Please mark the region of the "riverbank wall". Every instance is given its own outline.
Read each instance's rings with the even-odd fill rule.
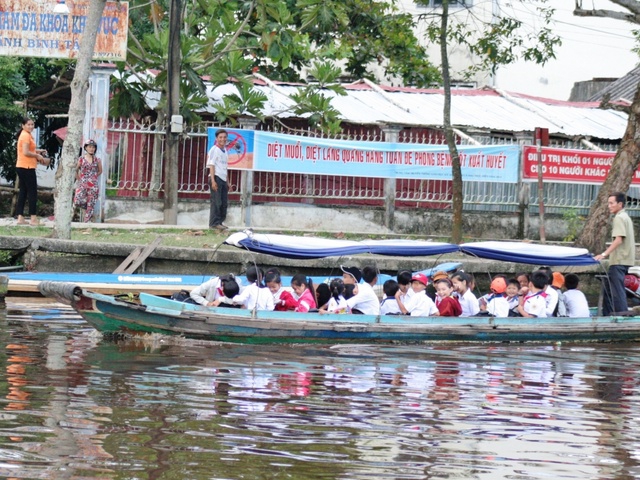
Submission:
[[[256,264],[265,269],[277,267],[287,276],[299,273],[316,276],[338,277],[342,275],[340,265],[354,265],[358,266],[373,265],[382,273],[394,275],[401,270],[416,271],[431,268],[446,262],[458,262],[466,272],[473,274],[477,281],[479,292],[487,293],[491,277],[497,274],[504,274],[512,278],[517,272],[531,272],[537,266],[472,258],[458,253],[431,257],[402,257],[362,255],[305,260],[286,259],[244,251],[237,248],[222,244],[209,248],[157,247],[143,263],[137,273],[164,274],[203,275],[203,281],[210,276],[229,273],[243,274],[249,266]],[[28,270],[45,272],[112,273],[138,245],[128,244],[111,244],[44,238],[0,236],[0,250],[8,251],[22,259],[22,263]],[[601,288],[596,276],[605,272],[602,265],[585,267],[557,267],[553,269],[564,273],[573,272],[581,276],[581,289],[594,299]]]

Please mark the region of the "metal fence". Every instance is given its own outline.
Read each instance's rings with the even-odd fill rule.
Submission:
[[[129,120],[112,120],[108,131],[107,193],[111,197],[142,197],[159,198],[163,190],[164,128],[153,123],[140,123]],[[284,172],[253,172],[253,201],[292,201],[328,205],[358,204],[383,207],[385,199],[385,180],[378,178],[299,174]],[[187,130],[180,141],[178,191],[181,198],[208,198],[208,189],[206,168],[207,140],[207,128],[224,126],[212,123],[201,123]],[[514,212],[519,209],[521,194],[524,188],[532,212],[536,211],[538,200],[537,188],[533,184],[529,189],[520,184],[509,184],[489,182],[464,182],[464,205],[466,210]],[[451,182],[439,180],[396,179],[396,208],[451,208]],[[544,204],[551,214],[573,209],[580,215],[587,213],[600,188],[595,185],[559,183],[546,183],[544,187]],[[422,144],[445,144],[443,134],[435,130],[419,129],[401,131],[399,137],[400,142]],[[361,127],[345,130],[333,138],[366,141],[384,141],[384,133],[378,128],[365,129]],[[518,144],[517,138],[507,136],[492,136],[482,133],[467,138],[459,137],[460,145],[477,142],[487,145]],[[313,130],[287,129],[278,124],[267,126],[261,124],[261,128],[306,136],[326,136]],[[241,171],[229,170],[230,196],[241,194]],[[553,147],[577,149],[581,144],[570,141],[562,143],[555,141]],[[640,198],[640,189],[632,187],[631,195]],[[598,145],[602,150],[611,150],[615,145]]]

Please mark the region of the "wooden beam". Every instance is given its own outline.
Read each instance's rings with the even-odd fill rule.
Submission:
[[[162,236],[158,235],[150,244],[145,247],[136,247],[131,253],[113,272],[115,274],[132,274],[141,266],[151,253],[155,250],[162,240]]]

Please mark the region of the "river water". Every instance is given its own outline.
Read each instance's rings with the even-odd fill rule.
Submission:
[[[42,300],[8,299],[0,313],[0,477],[22,479],[368,479],[640,479],[640,344],[499,344],[304,346],[251,346],[201,342],[157,336],[116,342],[103,340],[68,307]]]

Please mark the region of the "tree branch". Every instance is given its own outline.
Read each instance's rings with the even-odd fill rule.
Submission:
[[[609,0],[610,2],[620,6],[626,9],[635,14],[640,14],[640,3],[636,0]]]
[[[71,82],[67,81],[62,81],[58,83],[63,83],[64,85],[54,88],[48,92],[44,94],[40,95],[36,97],[29,98],[29,103],[32,104],[35,102],[46,99],[49,97],[69,88]]]
[[[145,49],[137,38],[133,33],[129,32],[129,38],[132,39],[135,44],[143,55],[146,55],[147,53]],[[137,55],[132,52],[131,49],[127,49],[129,54],[130,54],[140,61],[142,63],[146,63],[146,62],[145,58],[141,58]]]
[[[232,45],[234,45],[237,39],[244,30],[251,16],[256,5],[256,0],[252,0],[249,10],[245,18],[240,26],[228,42],[226,46],[217,54],[208,61],[196,69],[194,68],[195,71],[200,71],[207,68],[212,65],[216,63],[220,58],[230,50]]]
[[[598,10],[594,9],[590,10],[576,7],[573,12],[573,16],[584,17],[596,17],[609,18],[626,21],[631,23],[640,24],[640,15],[615,11],[599,9]]]
[[[607,110],[611,110],[623,112],[629,115],[631,112],[631,105],[626,105],[616,104],[611,102],[611,94],[605,94],[602,99],[598,108]]]

